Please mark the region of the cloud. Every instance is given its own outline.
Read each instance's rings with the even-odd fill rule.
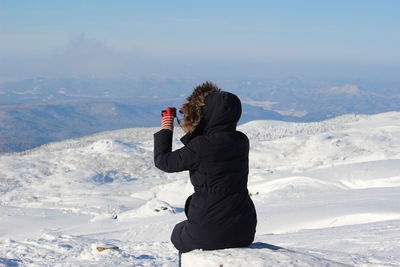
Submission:
[[[113,76],[121,74],[133,74],[145,69],[146,63],[144,57],[140,55],[140,52],[133,49],[123,52],[114,47],[106,41],[88,37],[84,34],[80,34],[68,39],[61,40],[57,39],[56,42],[51,42],[51,39],[45,37],[42,39],[36,36],[27,36],[13,39],[18,44],[13,49],[11,39],[6,45],[0,46],[0,79],[15,79],[39,76],[49,76],[64,77],[81,75],[85,75],[102,77]]]
[[[104,41],[100,41],[94,38],[89,38],[82,34],[78,35],[80,36],[75,37],[63,48],[56,51],[53,56],[53,64],[59,72],[61,72],[67,75],[88,75],[105,76],[112,75],[123,70],[130,63],[132,56],[118,52]]]

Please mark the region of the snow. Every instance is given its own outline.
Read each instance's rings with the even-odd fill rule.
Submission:
[[[182,257],[182,266],[192,266],[191,263],[196,262],[195,267],[205,267],[216,266],[214,267],[227,266],[245,267],[252,266],[282,266],[283,264],[286,266],[335,266],[342,267],[350,265],[327,259],[321,257],[316,253],[305,252],[294,250],[286,249],[282,247],[272,245],[260,242],[257,242],[252,244],[249,248],[240,248],[219,250],[206,252],[199,250],[184,254]]]
[[[320,122],[306,123],[294,123],[275,121],[253,121],[238,127],[249,136],[251,145],[250,158],[249,190],[258,212],[258,224],[255,242],[251,247],[210,251],[196,250],[182,255],[183,266],[334,266],[400,266],[400,112],[391,112],[374,115],[347,115]],[[183,208],[186,197],[193,192],[187,172],[168,174],[155,168],[153,162],[153,134],[159,128],[133,128],[97,134],[82,138],[53,143],[28,151],[0,156],[0,266],[178,266],[178,254],[169,240],[174,225],[185,218]],[[174,148],[180,147],[179,137],[183,134],[178,128],[174,134]],[[97,251],[96,246],[119,246],[119,250]]]

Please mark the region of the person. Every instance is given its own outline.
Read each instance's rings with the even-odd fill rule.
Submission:
[[[181,254],[196,249],[210,250],[248,246],[253,242],[255,234],[257,221],[255,208],[247,190],[249,141],[245,134],[235,129],[241,115],[241,102],[236,95],[219,89],[216,85],[210,82],[206,82],[196,87],[183,106],[181,111],[184,116],[181,125],[186,134],[180,139],[184,146],[172,152],[173,121],[175,116],[174,110],[170,108],[163,112],[162,123],[162,129],[154,134],[154,161],[156,167],[166,172],[178,172],[188,170],[190,175],[190,180],[194,188],[194,193],[187,198],[185,205],[185,213],[188,219],[177,224],[172,231],[171,241]]]

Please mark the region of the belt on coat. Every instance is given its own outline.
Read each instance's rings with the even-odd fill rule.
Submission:
[[[194,186],[194,189],[195,193],[204,193],[223,194],[230,194],[247,192],[247,188],[233,188],[215,187],[196,186]]]

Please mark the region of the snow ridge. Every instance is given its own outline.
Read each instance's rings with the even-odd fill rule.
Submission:
[[[312,123],[292,123],[273,121],[256,121],[247,123],[237,128],[250,136],[250,159],[249,190],[258,212],[257,242],[267,243],[302,253],[288,253],[274,251],[266,247],[246,250],[224,250],[212,252],[195,251],[184,255],[185,266],[201,266],[201,261],[230,266],[227,255],[240,255],[231,266],[246,266],[252,260],[255,266],[267,266],[272,262],[282,266],[333,266],[337,263],[359,266],[387,266],[400,265],[400,249],[396,238],[400,233],[400,112],[391,112],[374,115],[347,115],[325,121]],[[103,266],[177,266],[177,252],[168,240],[174,225],[185,218],[183,207],[186,197],[193,192],[186,173],[166,174],[155,168],[153,161],[153,134],[159,128],[131,128],[48,144],[32,150],[0,156],[0,266],[53,265],[79,266],[88,264]],[[117,245],[121,250],[98,252],[96,246]],[[184,133],[178,128],[174,133],[174,149],[182,146],[178,139]]]

